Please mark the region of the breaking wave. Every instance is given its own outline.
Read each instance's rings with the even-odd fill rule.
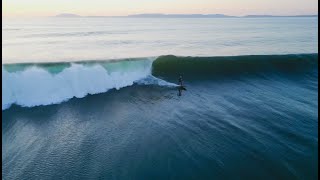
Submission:
[[[318,54],[301,54],[299,55],[268,55],[217,57],[192,57],[162,56],[154,58],[127,59],[116,61],[88,61],[69,63],[44,63],[22,64],[6,64],[2,65],[2,110],[9,108],[13,104],[28,107],[61,103],[74,97],[81,98],[89,94],[94,94],[106,92],[111,89],[118,89],[136,84],[143,85],[155,85],[173,87],[178,85],[162,80],[172,76],[175,80],[180,73],[190,80],[204,75],[210,78],[213,77],[217,78],[235,75],[249,74],[263,72],[283,72],[298,73],[313,70],[317,70],[318,60]]]
[[[170,85],[170,83],[166,84],[162,81],[156,81],[158,80],[150,75],[151,71],[152,60],[148,59],[144,60],[137,60],[133,61],[129,60],[117,62],[99,62],[68,63],[48,64],[25,64],[3,65],[2,70],[2,98],[3,96],[2,107],[3,110],[9,108],[13,103],[21,106],[28,107],[43,105],[55,104],[60,103],[74,97],[81,98],[89,94],[103,93],[111,89],[119,89],[130,85],[142,79],[141,84],[149,84]]]

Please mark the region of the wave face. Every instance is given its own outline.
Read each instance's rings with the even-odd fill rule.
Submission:
[[[2,109],[6,109],[12,104],[17,104],[23,106],[30,107],[34,106],[54,104],[62,102],[74,97],[81,98],[89,94],[95,94],[105,92],[113,88],[117,89],[132,85],[134,82],[147,77],[150,73],[151,65],[152,62],[149,58],[144,60],[127,60],[119,62],[85,62],[68,64],[70,63],[44,64],[25,64],[3,65],[2,70],[2,95],[3,99],[2,104]]]
[[[190,81],[199,78],[215,79],[228,78],[235,76],[260,74],[263,73],[285,73],[296,74],[317,71],[318,60],[318,54],[301,54],[299,55],[261,55],[241,56],[219,57],[193,57],[161,56],[157,58],[127,59],[116,61],[91,61],[71,63],[55,63],[11,64],[2,66],[2,110],[6,109],[15,104],[26,107],[54,104],[60,103],[74,97],[81,98],[89,94],[94,94],[106,92],[111,89],[118,89],[123,87],[130,86],[136,83],[140,85],[154,85],[175,87],[177,85],[164,80],[175,81],[181,73],[186,81]]]
[[[318,62],[318,54],[294,54],[290,55],[258,55],[236,56],[207,57],[191,57],[163,56],[156,59],[153,64],[152,74],[159,77],[168,78],[172,77],[175,78],[180,74],[189,79],[191,79],[207,77],[211,79],[214,78],[230,77],[234,76],[258,74],[274,72],[277,73],[289,73],[294,74],[308,72],[317,68]]]

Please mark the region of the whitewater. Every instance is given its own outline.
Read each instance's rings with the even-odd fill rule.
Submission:
[[[41,64],[37,64],[24,66],[23,70],[17,70],[12,72],[8,72],[5,67],[13,69],[23,65],[18,64],[3,66],[2,69],[2,98],[2,110],[9,108],[13,104],[29,107],[44,105],[55,104],[60,103],[74,97],[78,98],[82,98],[89,94],[94,94],[106,92],[111,89],[118,89],[129,86],[135,83],[142,85],[152,85],[150,84],[175,87],[177,85],[157,78],[151,75],[151,66],[154,59],[150,58],[146,58],[143,60],[137,60],[131,61],[125,60],[114,62],[104,62],[98,63],[86,62],[91,65],[87,65],[84,63],[70,63],[68,67],[59,67],[60,64],[51,64],[46,68],[41,67]],[[55,73],[49,70],[56,67],[60,68],[60,72]]]

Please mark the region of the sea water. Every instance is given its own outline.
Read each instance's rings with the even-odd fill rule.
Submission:
[[[2,45],[3,54],[2,63],[35,62],[51,62],[93,60],[102,60],[139,57],[147,57],[163,55],[196,56],[220,56],[243,55],[290,54],[303,53],[317,53],[318,41],[318,17],[264,18],[61,18],[49,17],[47,18],[26,18],[22,19],[10,18],[4,18],[2,29],[3,38]]]
[[[5,19],[2,31],[4,38],[2,44],[2,179],[318,179],[318,51],[317,18],[211,18],[205,19],[141,18],[49,18]],[[187,89],[179,97],[176,87],[179,75],[183,75],[183,82]]]

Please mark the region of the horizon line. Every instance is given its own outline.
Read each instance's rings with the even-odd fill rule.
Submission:
[[[123,15],[81,15],[73,13],[60,13],[55,15],[39,16],[23,16],[26,17],[75,17],[120,17],[118,18],[125,17],[152,17],[159,16],[163,17],[176,16],[196,16],[200,17],[200,16],[204,17],[208,17],[215,18],[211,16],[220,16],[220,18],[225,18],[230,17],[228,18],[237,17],[239,18],[244,17],[315,17],[319,15],[317,14],[298,14],[284,15],[264,14],[257,14],[237,15],[232,15],[222,14],[216,13],[218,14],[210,13],[202,14],[196,13],[192,13],[188,14],[180,13],[175,14],[173,13],[142,13]],[[22,17],[20,16],[9,16],[3,15],[4,18],[17,17]]]
[[[68,16],[70,15],[70,16],[89,17],[121,17],[140,16],[217,16],[234,17],[238,17],[257,16],[277,16],[281,17],[296,16],[318,16],[318,14],[301,14],[283,15],[264,14],[256,14],[238,15],[231,15],[216,13],[208,13],[204,14],[196,13],[176,13],[178,14],[172,13],[142,13],[123,15],[81,15],[73,13],[60,13],[58,14],[49,16],[50,17]],[[48,16],[44,16],[47,17],[49,17]]]

